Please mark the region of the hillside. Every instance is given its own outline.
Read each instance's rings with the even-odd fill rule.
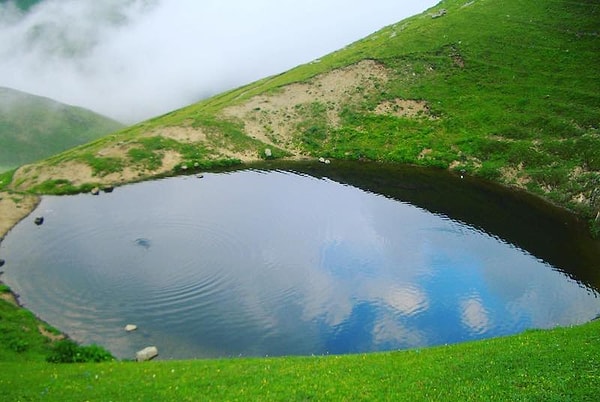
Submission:
[[[19,9],[23,10],[27,10],[38,3],[39,3],[43,0],[0,0],[0,4],[3,3],[14,3]]]
[[[446,0],[427,12],[388,27],[341,50],[313,62],[129,128],[108,137],[18,170],[11,188],[16,191],[67,192],[88,188],[93,183],[120,183],[215,166],[284,157],[319,157],[408,163],[461,171],[534,192],[575,211],[593,223],[600,206],[597,187],[600,182],[600,69],[589,67],[600,65],[599,3],[588,1],[549,0],[534,2],[511,0],[505,2]]]
[[[0,87],[0,172],[53,155],[59,152],[90,141],[122,128],[122,124],[115,121],[82,108],[65,105],[47,98],[36,96],[11,89]]]

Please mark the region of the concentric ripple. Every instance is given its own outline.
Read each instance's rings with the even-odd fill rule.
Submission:
[[[0,246],[1,257],[7,261],[3,278],[21,297],[21,301],[38,315],[82,342],[103,344],[119,357],[131,358],[136,351],[152,343],[158,346],[161,358],[179,358],[367,352],[455,342],[517,332],[527,328],[576,323],[591,319],[600,312],[599,294],[558,272],[552,266],[496,236],[445,216],[328,179],[281,171],[248,171],[225,174],[207,174],[202,178],[175,178],[127,186],[99,196],[45,197],[34,214],[20,223]],[[136,332],[129,334],[122,329],[128,322],[139,326]],[[44,225],[35,226],[34,216],[45,216]]]

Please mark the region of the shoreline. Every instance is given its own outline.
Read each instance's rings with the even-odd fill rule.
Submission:
[[[0,243],[13,227],[32,213],[37,208],[41,201],[41,196],[26,194],[14,193],[3,191],[5,192],[0,192]]]
[[[0,245],[7,234],[20,222],[31,214],[39,205],[41,201],[41,196],[18,194],[4,191],[0,193]],[[5,301],[20,308],[25,308],[19,301],[19,295],[9,288],[9,292],[0,293],[0,299]],[[2,280],[2,275],[3,271],[0,270],[0,285],[6,285]],[[36,316],[41,323],[45,321]]]

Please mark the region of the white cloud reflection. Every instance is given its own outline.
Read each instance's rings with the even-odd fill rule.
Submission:
[[[336,342],[346,342],[357,331],[364,335],[363,344],[393,348],[455,342],[483,334],[506,333],[526,327],[585,321],[595,309],[600,310],[600,300],[535,258],[476,230],[408,205],[325,180],[277,172],[266,174],[247,171],[225,175],[207,174],[203,180],[178,178],[124,187],[109,196],[48,198],[43,201],[42,208],[53,209],[52,219],[29,237],[19,239],[24,233],[19,225],[2,244],[7,259],[20,268],[8,275],[20,275],[34,288],[53,283],[60,297],[50,303],[46,293],[36,301],[41,292],[28,292],[28,307],[52,310],[62,320],[66,307],[77,310],[72,314],[79,318],[78,307],[103,300],[97,310],[111,319],[118,309],[141,311],[146,325],[156,325],[156,333],[168,333],[164,326],[197,325],[192,329],[178,330],[177,344],[189,333],[209,333],[217,340],[237,346],[252,339],[259,343],[248,346],[254,351],[286,343],[298,353],[318,353]],[[32,271],[41,266],[58,272],[59,280],[51,281]],[[147,250],[134,246],[136,237],[151,238],[152,246]],[[94,285],[75,293],[77,276]],[[98,318],[90,319],[90,336],[99,336]],[[53,222],[61,222],[49,237]],[[103,339],[82,339],[99,343]]]
[[[488,315],[488,312],[480,298],[476,296],[463,300],[460,304],[462,323],[469,328],[473,334],[482,334],[488,331],[492,323]]]

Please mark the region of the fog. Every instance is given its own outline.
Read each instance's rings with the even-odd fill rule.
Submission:
[[[45,0],[25,13],[18,10],[10,3],[0,3],[0,85],[84,107],[126,123],[134,123],[189,104],[218,93],[311,61],[361,38],[383,27],[420,12],[436,4],[438,0],[373,0],[369,1],[347,0],[318,1],[314,0],[255,0],[251,2],[238,0]]]

